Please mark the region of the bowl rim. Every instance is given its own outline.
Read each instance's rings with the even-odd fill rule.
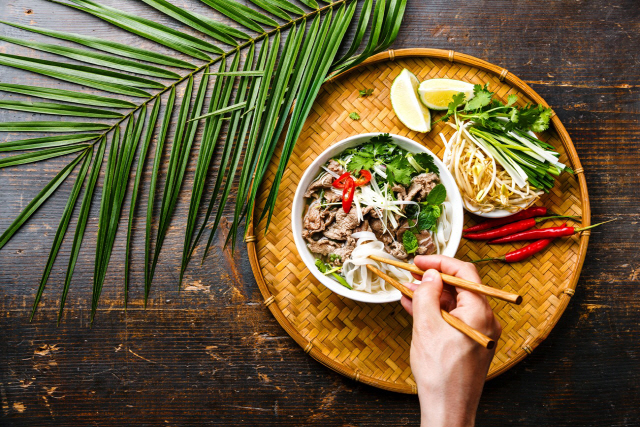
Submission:
[[[382,303],[395,302],[401,300],[401,293],[395,289],[390,292],[381,294],[373,294],[347,289],[334,280],[321,274],[315,267],[315,259],[309,250],[302,236],[302,230],[303,214],[305,205],[304,194],[311,183],[320,172],[321,166],[325,164],[330,158],[347,149],[361,144],[373,137],[381,134],[381,132],[373,132],[354,135],[339,141],[333,144],[320,153],[306,169],[300,180],[293,198],[291,217],[292,230],[295,244],[299,255],[309,272],[321,283],[333,292],[339,295],[355,301],[370,303]],[[447,189],[447,199],[453,204],[452,233],[443,254],[454,257],[461,242],[464,219],[464,211],[462,198],[457,187],[455,180],[437,155],[423,145],[416,141],[406,137],[390,133],[393,142],[412,153],[423,152],[432,156],[439,171],[440,180]]]

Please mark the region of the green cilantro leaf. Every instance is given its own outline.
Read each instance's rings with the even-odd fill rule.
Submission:
[[[553,113],[550,108],[545,108],[539,105],[542,109],[538,117],[535,121],[530,128],[533,132],[542,132],[548,129],[550,119]]]
[[[316,259],[315,264],[319,271],[323,274],[325,274],[329,269],[327,265],[320,259]]]
[[[486,106],[490,104],[492,99],[493,93],[488,90],[488,83],[483,87],[479,84],[474,85],[474,97],[468,101],[464,109],[466,111],[477,110]]]
[[[446,189],[443,184],[439,183],[429,192],[426,202],[430,205],[438,206],[444,202],[446,198]]]
[[[412,231],[408,230],[404,232],[403,237],[403,243],[405,251],[409,254],[415,253],[417,251],[418,247],[418,241],[415,235]]]
[[[412,176],[416,171],[406,158],[405,156],[399,155],[394,158],[391,162],[387,164],[387,170],[386,170],[388,182],[392,185],[396,182],[408,187],[411,183]]]
[[[448,105],[448,109],[446,114],[439,119],[433,122],[432,126],[441,121],[446,122],[451,116],[455,114],[458,108],[459,107],[464,104],[465,96],[464,92],[460,92],[453,96],[452,101]]]
[[[349,118],[351,118],[353,120],[360,120],[361,117],[360,116],[357,112],[353,112],[349,114]]]
[[[354,154],[347,165],[347,170],[351,172],[358,172],[363,169],[369,170],[373,167],[375,163],[375,158],[371,155],[366,155],[369,153],[357,153],[359,154]]]
[[[426,153],[420,153],[412,155],[417,163],[428,172],[432,172],[438,174],[439,170],[435,164],[434,160],[432,156]]]
[[[512,94],[508,96],[508,98],[506,106],[508,107],[514,105],[518,98],[517,95],[513,94]]]
[[[373,88],[367,89],[369,88],[366,88],[362,90],[359,90],[359,96],[362,97],[366,97],[372,95],[372,94],[374,90]]]
[[[392,139],[389,133],[383,133],[385,134],[380,134],[370,139],[369,142],[373,144],[382,144],[391,143]]]

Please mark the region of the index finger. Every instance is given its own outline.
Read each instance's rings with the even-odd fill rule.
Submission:
[[[428,255],[424,256],[416,256],[414,262],[416,266],[425,271],[429,269],[435,269],[446,274],[477,283],[481,283],[480,277],[474,265],[457,259],[441,255]]]
[[[414,260],[415,264],[420,268],[426,270],[432,268],[446,274],[477,283],[482,283],[475,265],[450,257],[439,255],[431,255],[429,256],[417,256]],[[468,308],[474,311],[481,308],[486,309],[490,307],[487,298],[483,295],[456,287],[457,294],[456,297],[456,310],[461,309],[464,314],[464,309]]]

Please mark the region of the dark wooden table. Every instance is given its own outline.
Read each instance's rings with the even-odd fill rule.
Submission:
[[[190,268],[185,289],[178,294],[176,284],[188,192],[183,195],[162,256],[148,309],[142,310],[141,271],[135,268],[129,308],[125,313],[122,302],[124,232],[119,234],[94,328],[88,328],[97,210],[95,204],[62,324],[56,328],[55,318],[66,262],[57,262],[35,321],[28,323],[30,308],[70,185],[66,184],[0,253],[0,426],[250,425],[418,425],[419,419],[418,397],[390,393],[348,380],[315,362],[286,335],[261,302],[244,247],[233,254],[217,239],[215,251],[202,266]],[[640,174],[640,6],[637,1],[442,1],[410,0],[405,21],[394,47],[427,47],[449,49],[470,54],[507,68],[536,89],[558,113],[572,137],[586,171],[594,222],[615,217],[619,220],[593,232],[578,290],[561,321],[543,344],[521,364],[486,385],[478,413],[478,425],[567,426],[640,426],[640,259],[637,254]],[[0,19],[140,44],[138,40],[91,17],[43,0],[0,0]],[[4,230],[15,216],[64,163],[56,160],[34,165],[0,170],[0,229]],[[0,66],[0,81],[46,85],[54,81]],[[104,1],[149,16],[158,16],[140,1]],[[134,237],[134,262],[142,260],[143,223],[137,222]],[[0,52],[45,56],[13,45],[0,42]],[[0,34],[40,39],[3,25]],[[1,111],[0,122],[24,119],[25,115]],[[193,1],[175,0],[176,5],[201,8]],[[68,257],[69,240],[60,253]],[[162,22],[181,27],[166,17]],[[2,134],[1,141],[17,138]]]

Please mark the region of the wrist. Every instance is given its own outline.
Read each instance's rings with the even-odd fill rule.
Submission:
[[[479,399],[460,399],[464,394],[454,390],[447,390],[443,388],[437,390],[427,387],[418,385],[418,390],[421,414],[421,427],[471,427],[475,425],[475,418]]]

